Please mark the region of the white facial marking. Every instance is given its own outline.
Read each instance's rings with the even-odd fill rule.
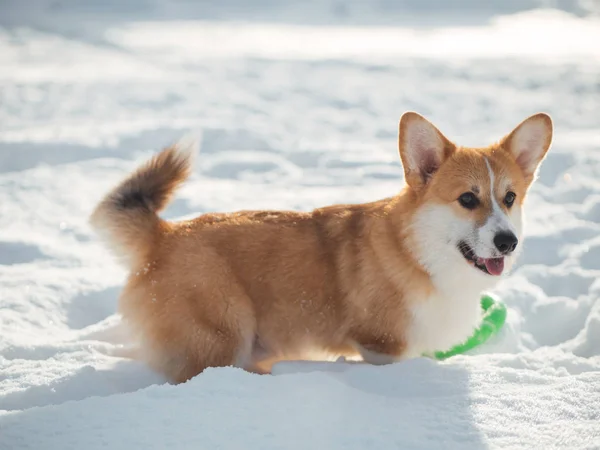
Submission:
[[[458,217],[450,205],[429,205],[422,208],[416,215],[412,224],[414,243],[414,252],[419,261],[432,276],[432,280],[438,289],[448,295],[458,292],[466,293],[470,290],[478,293],[493,286],[497,280],[467,264],[458,248],[459,242],[464,241],[474,248],[477,241],[477,229],[474,221]]]
[[[496,199],[494,191],[495,183],[495,175],[487,158],[484,159],[487,167],[490,180],[490,194],[492,206],[492,212],[483,226],[478,229],[478,242],[474,249],[476,254],[481,257],[488,258],[501,256],[496,249],[495,245],[493,241],[495,236],[500,232],[510,232],[517,236],[517,231],[509,217],[501,208]]]

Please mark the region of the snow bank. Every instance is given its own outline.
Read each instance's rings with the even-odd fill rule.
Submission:
[[[570,375],[552,370],[523,371],[511,366],[495,368],[494,372],[471,363],[438,364],[428,360],[415,360],[402,364],[378,368],[337,364],[333,371],[322,365],[316,365],[307,374],[307,365],[301,365],[302,373],[294,373],[293,364],[277,376],[267,377],[247,374],[237,369],[211,369],[182,386],[153,386],[138,392],[27,410],[0,416],[0,444],[22,448],[109,448],[113,449],[148,448],[255,448],[268,449],[291,448],[481,448],[491,444],[504,448],[583,448],[597,439],[600,398],[600,374],[591,372]]]

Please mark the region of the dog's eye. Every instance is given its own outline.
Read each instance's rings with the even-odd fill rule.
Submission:
[[[471,192],[467,192],[462,194],[461,194],[458,199],[458,200],[461,205],[462,206],[467,209],[473,209],[477,207],[479,203],[479,201],[475,194]]]
[[[509,208],[512,206],[516,198],[516,194],[513,192],[509,191],[506,195],[504,199],[504,204]]]

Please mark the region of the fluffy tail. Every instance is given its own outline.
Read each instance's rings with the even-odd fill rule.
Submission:
[[[175,189],[188,178],[191,172],[191,163],[193,152],[193,145],[176,144],[163,150],[139,168],[107,194],[91,215],[90,222],[93,228],[107,241],[114,253],[130,267],[144,262],[159,235],[164,223],[157,213],[167,205]]]

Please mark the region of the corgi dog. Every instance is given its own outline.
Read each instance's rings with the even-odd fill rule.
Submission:
[[[480,292],[493,287],[514,262],[522,243],[523,201],[550,146],[553,132],[552,119],[543,112],[529,117],[498,142],[482,149],[455,145],[422,115],[407,111],[399,121],[399,152],[405,176],[405,187],[393,197],[364,204],[346,204],[323,207],[309,212],[281,211],[246,211],[204,214],[192,220],[172,222],[161,219],[158,214],[191,172],[192,152],[178,144],[165,149],[125,179],[100,202],[89,221],[131,271],[120,298],[119,310],[138,344],[135,356],[176,383],[185,382],[208,367],[235,366],[256,373],[268,373],[274,361],[289,359],[310,359],[316,353],[359,358],[370,364],[385,364],[448,349],[469,337],[480,322]]]

